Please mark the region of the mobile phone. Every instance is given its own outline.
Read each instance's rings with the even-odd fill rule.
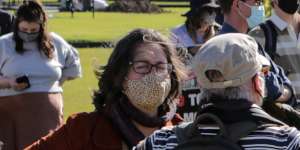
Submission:
[[[25,75],[17,78],[16,77],[16,82],[19,83],[26,83],[27,87],[26,85],[25,89],[30,87],[30,83],[28,77]]]

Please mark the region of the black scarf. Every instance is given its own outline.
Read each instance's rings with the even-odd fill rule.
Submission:
[[[144,139],[145,137],[141,131],[139,131],[132,121],[133,120],[142,125],[148,127],[162,127],[165,123],[167,120],[166,121],[164,117],[150,117],[150,116],[134,107],[127,99],[123,99],[118,102],[120,103],[116,103],[112,109],[112,113],[110,114],[109,115],[115,129],[119,130],[120,135],[121,134],[122,138],[130,149],[134,146],[140,141]]]
[[[245,99],[227,99],[221,98],[217,96],[212,96],[209,102],[211,102],[205,104],[199,109],[197,114],[210,113],[212,113],[218,116],[225,124],[229,124],[241,121],[246,121],[251,120],[259,124],[268,124],[285,125],[285,124],[269,115],[260,107],[251,103],[251,102]]]

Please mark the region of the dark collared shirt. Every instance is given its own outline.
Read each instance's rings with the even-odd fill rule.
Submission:
[[[232,26],[229,24],[225,22],[224,22],[220,31],[218,34],[233,33],[239,33],[238,30],[237,30]]]

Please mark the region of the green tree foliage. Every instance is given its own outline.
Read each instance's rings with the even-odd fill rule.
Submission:
[[[265,14],[268,18],[271,14],[271,8],[272,10],[271,4],[271,0],[264,0],[265,12]]]

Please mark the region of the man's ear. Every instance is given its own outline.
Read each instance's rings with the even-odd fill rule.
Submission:
[[[253,83],[254,89],[261,97],[264,97],[265,96],[264,89],[264,81],[263,77],[262,77],[259,75],[257,73],[253,79]]]
[[[265,83],[264,84],[265,80],[258,74],[256,74],[252,79],[252,83],[255,93],[256,91],[255,98],[252,100],[254,100],[253,103],[258,104],[256,105],[262,106],[263,102],[263,98],[265,97],[265,87],[264,89]]]

